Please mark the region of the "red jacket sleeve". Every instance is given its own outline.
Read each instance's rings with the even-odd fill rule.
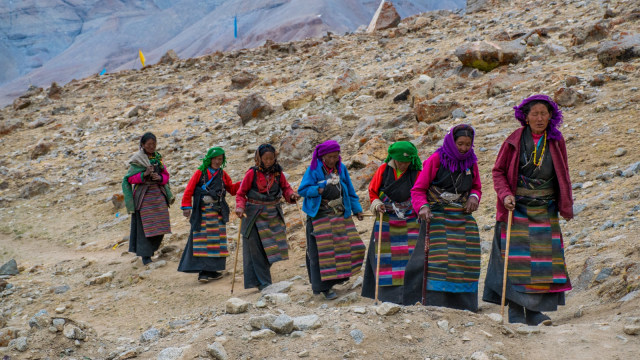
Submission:
[[[183,194],[181,206],[182,209],[192,209],[192,199],[194,192],[196,186],[202,176],[202,172],[198,168],[194,173],[186,186],[185,190]]]
[[[232,180],[225,170],[223,170],[223,182],[226,190],[230,195],[235,196],[240,187],[242,181],[236,182],[238,183],[233,183]]]
[[[128,181],[128,183],[133,185],[137,184],[141,184],[144,182],[143,177],[143,173],[145,172],[140,172],[140,173],[130,176],[127,181]]]
[[[384,162],[378,169],[374,175],[370,183],[368,188],[370,200],[370,203],[379,198],[379,190],[382,183],[382,178],[385,170],[388,165]]]
[[[285,200],[290,203],[294,203],[296,202],[290,200],[291,196],[295,193],[294,191],[286,179],[284,173],[281,173],[280,180],[280,186],[282,190]]]
[[[251,187],[253,179],[254,173],[253,169],[250,168],[246,173],[236,193],[236,209],[240,208],[244,210],[246,203],[247,199],[247,195]]]
[[[514,148],[509,143],[505,141],[502,146],[498,154],[496,161],[492,170],[492,175],[494,184],[494,188],[496,192],[498,204],[501,204],[506,196],[514,194],[510,188],[508,178],[509,163],[513,156]]]
[[[412,205],[415,212],[418,213],[420,209],[423,205],[428,204],[427,195],[428,188],[435,177],[440,165],[440,155],[436,152],[424,161],[422,170],[418,176],[411,192]]]

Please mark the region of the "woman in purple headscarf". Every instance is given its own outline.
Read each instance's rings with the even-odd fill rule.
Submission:
[[[470,125],[462,124],[452,128],[446,135],[442,146],[423,163],[423,168],[411,191],[412,204],[421,222],[417,251],[425,251],[418,248],[423,239],[427,241],[428,251],[424,305],[441,306],[473,311],[478,310],[478,299],[477,295],[481,256],[480,243],[477,224],[471,213],[477,210],[481,196],[481,185],[476,155],[473,150],[475,131]]]
[[[558,128],[562,121],[562,113],[552,99],[545,95],[533,95],[515,107],[515,116],[522,126],[511,134],[503,143],[492,171],[495,189],[497,193],[497,220],[483,296],[484,301],[500,304],[501,300],[508,211],[513,211],[506,289],[505,296],[509,306],[509,322],[551,325],[551,319],[541,311],[555,311],[558,305],[565,305],[564,292],[571,289],[565,262],[562,236],[559,225],[558,213],[568,220],[573,217],[572,189],[569,174],[565,142]]]
[[[347,281],[351,276],[360,272],[364,260],[365,248],[352,219],[352,214],[362,221],[362,208],[345,166],[341,161],[339,144],[333,140],[329,140],[315,147],[310,165],[304,175],[297,193],[304,198],[302,210],[307,214],[306,226],[307,246],[306,261],[308,273],[314,294],[323,293],[326,299],[335,299],[338,295],[331,289],[334,285]]]

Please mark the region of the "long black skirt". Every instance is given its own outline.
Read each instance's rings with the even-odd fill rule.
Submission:
[[[206,272],[221,271],[225,270],[227,257],[199,257],[193,256],[193,232],[192,230],[184,250],[179,264],[178,271],[188,273],[198,273],[202,271]]]
[[[164,235],[158,235],[150,237],[146,237],[142,224],[141,216],[139,211],[135,211],[131,216],[131,223],[129,243],[129,252],[134,252],[137,256],[146,257],[151,257],[159,248],[163,239]]]
[[[316,239],[313,233],[313,219],[307,216],[306,229],[307,248],[306,255],[306,266],[309,278],[312,286],[312,290],[314,293],[318,293],[329,290],[335,285],[343,283],[349,280],[349,278],[336,279],[332,280],[322,281],[321,278],[319,260],[318,249]]]
[[[390,302],[403,305],[413,305],[421,302],[423,282],[424,260],[424,236],[419,236],[414,250],[409,260],[405,269],[404,285],[398,286],[380,286],[378,292],[378,300],[385,302]],[[374,231],[372,231],[371,237],[367,254],[361,296],[369,298],[375,298],[376,272],[377,263],[376,260],[377,244],[374,238]]]
[[[272,284],[272,279],[270,271],[271,265],[264,249],[256,225],[253,225],[251,229],[248,237],[243,236],[242,248],[244,277],[244,288],[247,289],[258,287],[262,288]],[[243,224],[242,232],[246,235],[246,230]]]
[[[504,264],[501,254],[501,227],[504,226],[505,222],[496,222],[493,242],[484,286],[483,301],[497,304],[501,303]],[[514,290],[509,279],[507,279],[505,302],[513,302],[524,307],[529,310],[538,311],[556,311],[558,305],[565,305],[565,293],[561,292],[534,294],[519,292]]]

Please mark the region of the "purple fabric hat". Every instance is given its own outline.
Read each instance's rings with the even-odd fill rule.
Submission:
[[[515,112],[515,116],[520,122],[522,126],[526,126],[526,120],[527,114],[523,113],[523,108],[529,103],[533,101],[544,101],[551,105],[552,109],[553,109],[549,123],[547,127],[547,138],[554,140],[558,140],[562,139],[562,135],[558,128],[562,124],[563,120],[562,111],[558,107],[558,106],[549,96],[541,94],[536,95],[524,99],[520,105],[514,107]]]
[[[311,162],[309,167],[314,171],[317,167],[318,160],[321,160],[322,156],[323,156],[329,153],[336,152],[340,152],[340,146],[337,141],[333,140],[328,140],[316,146],[313,153]],[[336,165],[336,169],[340,172],[341,164],[341,157]]]
[[[472,168],[473,164],[477,162],[477,158],[473,149],[473,145],[475,136],[475,130],[472,126],[465,124],[461,124],[451,128],[444,138],[443,145],[435,151],[440,154],[440,161],[442,165],[452,172],[459,170],[461,171]],[[471,147],[464,155],[460,153],[455,143],[454,135],[456,131],[461,129],[469,129],[473,133]]]

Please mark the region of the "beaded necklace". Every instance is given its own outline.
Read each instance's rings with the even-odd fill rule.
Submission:
[[[537,152],[539,145],[539,141],[538,143],[534,148],[534,150],[532,154],[533,162],[533,163],[536,167],[540,167],[542,163],[546,146],[547,138],[547,133],[545,130],[543,138],[544,140],[541,152],[537,162],[536,163],[536,158]]]

